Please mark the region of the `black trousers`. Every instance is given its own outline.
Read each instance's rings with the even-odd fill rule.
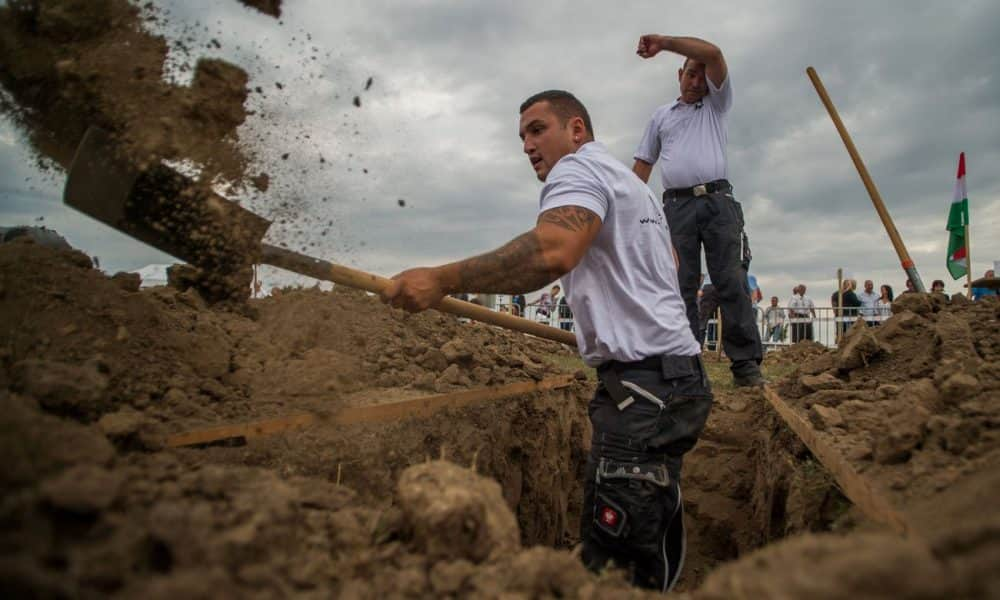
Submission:
[[[634,363],[620,364],[613,368],[622,385],[630,385],[627,391],[632,400],[623,402],[609,391],[606,369],[599,370],[600,383],[589,408],[593,434],[584,487],[583,513],[581,523],[582,558],[587,568],[596,571],[611,563],[629,571],[634,585],[664,591],[672,587],[682,568],[685,545],[680,477],[683,455],[694,446],[711,409],[712,396],[707,376],[698,356],[690,357],[662,357],[662,368],[639,367]],[[655,402],[642,395],[637,389],[657,398]]]
[[[678,271],[680,290],[685,303],[687,315],[695,337],[699,339],[697,295],[701,272],[701,251],[704,246],[708,272],[715,287],[723,321],[722,334],[723,347],[732,364],[731,369],[734,375],[744,376],[758,373],[763,354],[759,331],[754,316],[747,277],[750,255],[741,205],[734,199],[731,188],[696,197],[692,195],[671,197],[669,192],[664,193],[664,211],[670,230],[672,242],[680,260]]]
[[[803,340],[813,340],[813,326],[811,321],[807,323],[791,323],[792,331],[792,342],[796,343]]]

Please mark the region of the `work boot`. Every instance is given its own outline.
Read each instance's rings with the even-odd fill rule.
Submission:
[[[733,375],[733,384],[737,387],[763,387],[767,382],[760,372],[743,375]]]

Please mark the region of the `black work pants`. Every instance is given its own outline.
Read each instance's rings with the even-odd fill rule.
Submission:
[[[632,362],[615,369],[619,380],[637,387],[659,400],[655,403],[630,387],[627,391],[632,400],[624,402],[609,392],[606,371],[599,370],[600,382],[589,408],[593,434],[584,487],[583,513],[581,520],[582,559],[589,569],[596,571],[611,563],[628,570],[634,585],[663,591],[672,586],[679,574],[685,550],[680,475],[683,454],[693,448],[711,410],[712,396],[700,357],[663,357],[661,369],[635,368]]]
[[[704,245],[708,272],[715,288],[722,315],[722,340],[724,350],[732,362],[731,369],[734,375],[743,376],[759,373],[759,364],[764,356],[751,302],[747,275],[750,259],[741,206],[733,197],[731,188],[699,196],[694,195],[670,197],[669,193],[664,193],[664,211],[670,230],[672,242],[679,258],[678,272],[680,291],[685,303],[687,315],[695,337],[699,339],[697,295],[701,272],[701,250]]]

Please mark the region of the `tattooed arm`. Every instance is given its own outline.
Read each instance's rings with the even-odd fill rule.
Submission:
[[[395,276],[392,285],[382,293],[383,300],[397,307],[418,311],[434,306],[447,294],[460,292],[523,293],[537,289],[567,273],[578,264],[601,228],[601,220],[594,212],[578,206],[565,206],[548,210],[541,214],[535,227],[494,251],[439,267],[410,269]]]

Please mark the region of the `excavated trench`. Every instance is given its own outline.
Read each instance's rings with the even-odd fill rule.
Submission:
[[[398,478],[410,466],[438,458],[467,466],[499,483],[504,499],[518,521],[522,545],[572,548],[578,541],[582,479],[590,431],[585,409],[593,384],[579,381],[569,388],[540,392],[439,412],[429,417],[403,420],[392,424],[342,427],[323,424],[269,438],[256,439],[238,448],[218,447],[184,450],[191,462],[258,466],[277,470],[284,476],[316,477],[339,482],[357,491],[362,500],[374,506],[391,507]],[[693,589],[716,567],[795,533],[827,531],[837,522],[843,526],[849,503],[807,449],[763,404],[758,394],[722,391],[699,444],[685,459],[683,480],[689,553],[680,590]],[[391,390],[379,394],[378,402],[398,401]]]

